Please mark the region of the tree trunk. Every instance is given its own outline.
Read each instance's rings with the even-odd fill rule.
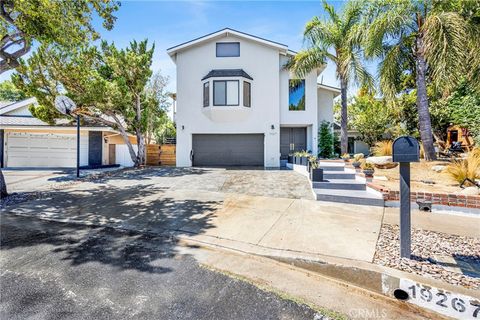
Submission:
[[[143,135],[141,131],[141,116],[142,118],[141,109],[141,102],[140,95],[137,94],[135,104],[136,102],[136,122],[137,126],[136,126],[137,148],[138,146],[137,156],[138,162],[137,160],[138,165],[136,166],[140,166],[145,164],[146,153],[145,146],[145,140]]]
[[[419,125],[420,135],[424,149],[425,160],[429,161],[436,160],[436,155],[433,143],[433,138],[431,122],[426,85],[426,63],[424,55],[424,45],[422,35],[416,38],[416,55],[415,59],[416,65],[416,75],[417,97],[416,102],[419,118]]]
[[[347,100],[347,84],[345,80],[341,80],[341,153],[342,155],[346,153],[348,153],[348,130],[347,125],[348,121]]]
[[[5,180],[3,174],[2,170],[0,168],[0,199],[2,199],[8,196],[7,188]]]

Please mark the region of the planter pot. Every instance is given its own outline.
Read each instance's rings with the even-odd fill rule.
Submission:
[[[375,170],[370,169],[367,169],[363,170],[364,175],[367,177],[373,177],[374,171]]]
[[[294,156],[290,155],[288,155],[288,163],[293,164],[294,162]]]
[[[356,169],[360,168],[361,164],[361,162],[355,161],[357,162],[352,162],[353,167]]]
[[[301,158],[296,156],[294,156],[294,164],[299,165],[301,164]]]
[[[306,166],[307,166],[308,160],[308,158],[306,157],[301,157],[300,160],[301,158],[301,163],[299,164]]]
[[[323,181],[323,169],[317,168],[316,169],[312,169],[310,175],[311,181],[315,182],[319,182]]]

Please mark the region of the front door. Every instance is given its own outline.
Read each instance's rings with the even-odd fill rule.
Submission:
[[[301,151],[306,150],[306,136],[307,136],[305,127],[301,127],[297,128],[297,127],[292,128],[284,127],[280,127],[280,144],[281,160],[285,160],[288,159],[288,155],[293,153],[297,151]]]

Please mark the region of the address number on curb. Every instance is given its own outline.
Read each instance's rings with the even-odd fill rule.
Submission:
[[[400,288],[409,294],[408,302],[426,308],[444,315],[458,319],[480,319],[480,300],[467,296],[447,291],[415,282],[408,279],[400,279]]]

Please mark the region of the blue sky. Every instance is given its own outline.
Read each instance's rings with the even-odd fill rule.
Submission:
[[[302,32],[307,21],[316,15],[323,16],[323,9],[320,1],[173,1],[135,1],[122,1],[122,5],[116,14],[118,18],[113,30],[107,31],[101,27],[97,19],[96,24],[104,40],[113,41],[120,47],[127,46],[132,39],[141,40],[146,38],[155,43],[155,51],[154,62],[152,67],[154,71],[161,70],[163,74],[170,76],[169,91],[175,91],[175,65],[166,53],[167,48],[223,28],[228,27],[286,44],[293,50],[301,49],[303,42]],[[329,85],[338,86],[335,76],[333,66],[329,65],[319,78],[323,77],[323,82]],[[343,2],[339,1],[331,1],[337,8],[342,6]],[[9,75],[5,74],[0,76],[0,80],[8,79]]]

